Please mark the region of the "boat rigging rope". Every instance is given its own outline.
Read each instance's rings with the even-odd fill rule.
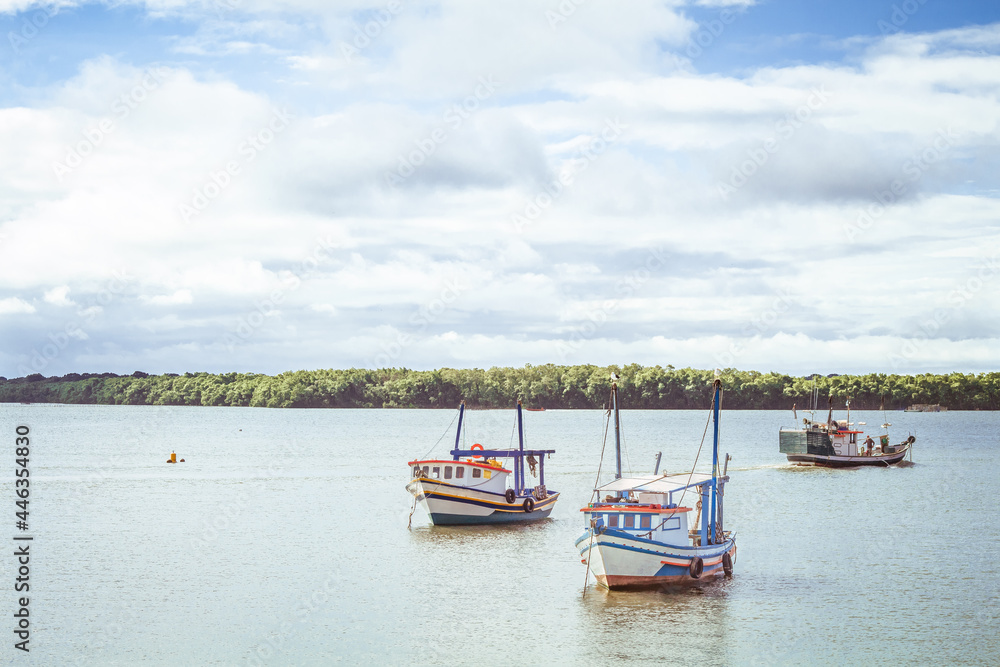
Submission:
[[[696,457],[687,481],[686,486],[682,493],[680,500],[677,504],[682,506],[684,498],[687,492],[701,453],[709,425],[710,425],[714,409],[709,409],[709,415],[703,434]]]
[[[605,427],[601,453],[598,469],[593,492],[590,501],[592,503],[597,495],[602,465],[607,442],[607,436],[610,422],[611,412],[610,407],[606,413]],[[585,597],[587,590],[587,586],[589,579],[589,570],[595,532],[595,527],[591,524],[590,531],[590,539],[587,552],[585,577],[585,581],[581,597]],[[599,502],[599,495],[597,498]]]
[[[626,458],[626,462],[629,472],[630,477],[633,473],[628,452],[627,445],[624,432],[624,428],[621,420],[619,419],[618,425],[621,436],[622,448],[624,450]]]
[[[517,427],[517,423],[516,410],[513,423],[511,436],[508,447],[508,452],[514,449],[513,443]],[[514,457],[508,456],[503,460],[508,461]]]
[[[590,502],[594,501],[595,497],[598,493],[598,489],[602,465],[607,442],[607,436],[609,427],[611,412],[609,408],[606,415],[604,434],[600,459],[597,473],[597,477],[595,480],[594,490],[592,494]],[[599,496],[597,498],[599,502]],[[589,567],[589,561],[588,563],[588,569]]]
[[[418,460],[425,460],[431,453],[441,441],[447,435],[455,421],[458,417],[458,413],[457,411],[452,421],[446,429],[442,435],[426,454]]]

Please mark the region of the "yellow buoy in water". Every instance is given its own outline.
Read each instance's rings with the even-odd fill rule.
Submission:
[[[172,451],[170,458],[169,463],[176,463],[177,461],[176,453]]]

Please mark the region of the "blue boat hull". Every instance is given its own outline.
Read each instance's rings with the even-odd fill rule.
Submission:
[[[477,525],[508,524],[530,522],[547,518],[551,514],[552,506],[542,510],[536,510],[530,513],[522,512],[495,512],[487,517],[450,514],[428,514],[433,525]]]

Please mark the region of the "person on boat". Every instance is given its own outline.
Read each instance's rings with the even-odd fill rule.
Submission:
[[[870,435],[866,437],[865,444],[867,448],[867,455],[871,457],[873,449],[874,445],[874,442]]]

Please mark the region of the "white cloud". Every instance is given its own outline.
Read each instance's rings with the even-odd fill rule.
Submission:
[[[250,24],[264,4],[242,3],[230,26],[212,24],[171,48],[188,53],[234,53],[275,64],[283,81],[264,92],[225,70],[208,71],[188,60],[147,67],[104,56],[81,64],[77,75],[33,92],[31,103],[0,110],[0,180],[0,285],[12,296],[0,302],[0,313],[32,312],[39,297],[51,306],[75,305],[91,321],[87,348],[60,355],[68,373],[80,364],[121,363],[141,368],[143,355],[181,371],[204,367],[265,369],[367,364],[398,336],[409,336],[399,362],[422,367],[556,362],[569,342],[566,361],[631,361],[709,366],[733,345],[745,345],[738,366],[808,372],[817,364],[885,367],[888,352],[943,311],[949,317],[907,361],[914,371],[947,362],[979,369],[999,305],[993,276],[978,273],[1000,250],[996,191],[1000,77],[997,57],[980,51],[1000,42],[998,26],[869,40],[844,63],[765,67],[737,78],[663,66],[661,45],[682,45],[694,26],[674,5],[643,1],[630,10],[636,21],[617,20],[621,8],[588,2],[553,28],[536,2],[482,6],[447,1],[430,13],[407,7],[350,63],[338,51],[366,3],[329,9],[315,2],[294,5],[319,18],[314,34],[296,44],[302,22],[278,20]],[[268,311],[249,336],[219,356],[219,343],[252,313]],[[108,291],[109,274],[123,268],[136,277],[128,291]],[[794,303],[764,325],[776,297],[794,285]],[[208,11],[207,4],[159,3],[163,13]],[[21,351],[36,345],[38,330],[15,329]],[[727,198],[718,189],[742,170],[750,172]],[[499,82],[494,92],[475,98],[476,87],[489,75]],[[385,181],[404,161],[413,171],[393,187]],[[284,108],[294,117],[278,132],[269,125]],[[663,250],[669,259],[648,270],[650,248]],[[609,142],[600,137],[609,122],[625,128]],[[904,189],[887,203],[878,201],[896,180]],[[448,115],[472,95],[476,106],[463,115]],[[53,167],[83,152],[78,163],[59,175]],[[530,225],[515,227],[513,214],[530,215]],[[65,324],[44,311],[48,330]],[[581,328],[604,316],[596,332]],[[199,209],[187,221],[181,205]]]
[[[67,296],[70,290],[69,286],[63,285],[54,288],[45,292],[44,297],[45,302],[58,306],[69,306],[76,305],[74,301],[70,300]]]
[[[168,295],[159,295],[151,296],[143,295],[139,298],[145,303],[157,306],[164,306],[184,304],[191,304],[193,301],[192,291],[187,288],[182,290],[178,290],[172,294]]]
[[[24,313],[34,313],[36,310],[34,306],[27,302],[17,297],[9,297],[0,300],[0,315]]]

